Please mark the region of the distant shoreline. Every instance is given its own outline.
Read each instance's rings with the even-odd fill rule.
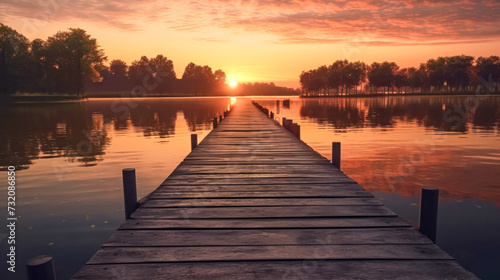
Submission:
[[[486,96],[496,96],[494,95],[500,96],[500,92],[488,93],[463,92],[456,93],[454,92],[448,92],[446,93],[407,93],[385,94],[380,93],[376,94],[362,94],[340,95],[300,95],[301,98],[356,98],[379,97],[395,97],[416,96],[473,96],[477,95]]]
[[[423,96],[427,97],[450,96],[474,96],[478,95],[483,96],[500,96],[500,92],[490,93],[481,93],[477,94],[472,92],[448,93],[423,93],[375,94],[363,94],[341,95],[252,95],[248,96],[244,95],[215,95],[211,96],[203,95],[183,95],[179,94],[171,95],[152,95],[143,97],[141,96],[132,96],[127,92],[118,92],[110,94],[85,94],[85,96],[80,97],[69,95],[65,95],[33,94],[0,96],[0,104],[19,103],[24,103],[28,104],[33,103],[37,103],[41,104],[46,103],[59,103],[80,102],[89,99],[122,98],[200,98],[204,97],[213,98],[227,98],[234,97],[238,98],[251,97],[277,97],[275,98],[298,97],[307,99],[314,98],[369,98],[388,97]]]

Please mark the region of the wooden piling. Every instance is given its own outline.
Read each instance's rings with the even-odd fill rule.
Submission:
[[[294,134],[299,140],[300,138],[300,124],[299,126],[296,122],[294,125]]]
[[[56,278],[55,270],[52,257],[47,255],[41,255],[32,258],[27,261],[26,266],[27,266],[28,278],[30,280],[55,280]]]
[[[332,142],[332,164],[338,168],[341,169],[341,142]]]
[[[125,213],[126,219],[130,219],[132,213],[138,208],[137,195],[136,180],[135,169],[131,168],[127,168],[122,170],[123,184],[124,197]]]
[[[436,243],[437,233],[437,224],[438,206],[439,190],[436,188],[432,188],[426,187],[422,188],[420,208],[419,227],[419,231],[425,235],[435,243]]]
[[[194,150],[197,146],[198,145],[197,134],[191,134],[191,149]]]
[[[271,111],[270,114],[270,118],[274,120],[274,112]]]
[[[219,115],[219,121],[220,123],[223,119],[223,116],[221,115]]]
[[[215,118],[213,120],[213,129],[216,129],[217,128],[218,120],[219,119]]]
[[[290,131],[290,126],[292,125],[293,121],[293,120],[285,118],[283,118],[283,127],[289,131]]]

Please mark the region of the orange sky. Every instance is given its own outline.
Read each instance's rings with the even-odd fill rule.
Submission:
[[[416,66],[432,57],[465,54],[479,56],[499,55],[498,48],[500,41],[500,2],[492,0],[464,1],[430,0],[389,1],[375,0],[334,1],[330,0],[237,0],[233,1],[221,0],[204,1],[200,0],[119,0],[43,0],[39,1],[8,0],[0,2],[0,22],[12,27],[30,39],[40,38],[45,39],[58,31],[73,27],[84,28],[101,45],[109,59],[121,59],[129,63],[143,55],[150,57],[162,54],[173,60],[177,76],[181,77],[186,65],[191,62],[225,70],[229,80],[275,82],[279,85],[299,87],[298,78],[302,70],[308,70],[340,59],[361,60],[367,63],[387,60],[397,62],[401,67]]]

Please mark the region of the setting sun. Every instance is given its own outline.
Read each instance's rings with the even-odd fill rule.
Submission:
[[[237,86],[239,84],[235,81],[233,80],[229,82],[229,86],[233,88]]]

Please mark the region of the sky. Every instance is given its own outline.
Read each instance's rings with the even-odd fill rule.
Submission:
[[[369,62],[394,61],[402,67],[418,66],[422,62],[435,57],[465,54],[475,56],[500,55],[500,0],[456,1],[434,0],[425,1],[417,0],[400,1],[358,0],[348,1],[336,0],[176,0],[40,0],[36,1],[14,0],[0,0],[0,22],[13,28],[31,40],[38,38],[45,39],[59,31],[71,28],[82,28],[95,39],[104,50],[109,60],[120,59],[130,63],[144,55],[151,57],[162,54],[173,61],[177,77],[181,77],[185,67],[191,62],[224,70],[230,80],[241,82],[274,82],[280,86],[299,87],[299,76],[302,71],[330,64],[339,59]]]

